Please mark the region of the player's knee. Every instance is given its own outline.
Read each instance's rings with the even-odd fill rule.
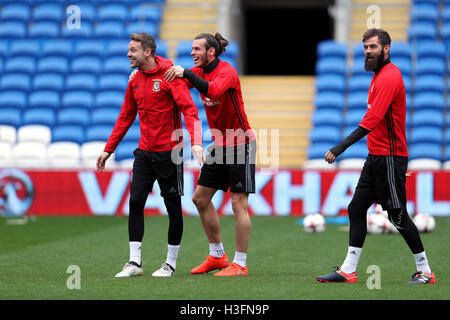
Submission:
[[[205,208],[206,208],[210,200],[198,193],[194,193],[192,200],[195,205],[200,211]]]
[[[231,202],[232,206],[232,209],[235,214],[248,214],[248,207],[247,202],[245,197],[244,197],[240,194],[232,194]]]

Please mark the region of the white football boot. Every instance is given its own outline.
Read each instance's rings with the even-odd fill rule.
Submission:
[[[123,277],[141,276],[143,273],[143,271],[142,266],[133,261],[130,261],[126,263],[121,272],[118,273],[114,276],[118,278]]]
[[[172,277],[174,273],[175,269],[170,265],[166,263],[163,263],[161,268],[152,273],[152,276],[155,277]]]

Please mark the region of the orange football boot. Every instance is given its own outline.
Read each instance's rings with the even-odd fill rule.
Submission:
[[[213,270],[225,268],[229,266],[229,262],[228,258],[226,254],[222,255],[224,256],[218,258],[211,256],[205,257],[205,261],[200,265],[194,268],[189,272],[192,274],[199,274],[206,273]]]
[[[216,273],[214,276],[244,276],[248,275],[248,269],[246,265],[246,267],[242,267],[239,265],[233,262],[232,264],[223,270]]]

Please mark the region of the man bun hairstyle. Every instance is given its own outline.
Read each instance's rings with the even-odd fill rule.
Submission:
[[[155,54],[156,50],[156,44],[155,40],[150,34],[146,33],[132,33],[130,37],[130,40],[132,40],[140,42],[144,50],[150,49],[152,53],[152,57]]]
[[[227,46],[229,42],[219,33],[217,31],[214,36],[212,34],[202,33],[195,37],[195,40],[201,39],[205,39],[206,41],[206,50],[209,50],[212,46],[215,50],[215,57],[217,58],[218,56],[226,51],[225,47]]]

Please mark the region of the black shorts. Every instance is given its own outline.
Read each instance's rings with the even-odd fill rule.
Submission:
[[[180,196],[184,195],[183,182],[183,166],[182,157],[183,149],[177,149],[172,151],[152,152],[142,150],[138,148],[134,151],[135,159],[133,165],[130,192],[145,192],[146,196],[152,191],[155,180],[157,180],[160,187],[162,197],[179,195]]]
[[[408,157],[398,156],[393,156],[371,155],[369,154],[364,164],[357,186],[358,191],[362,192],[375,203],[380,204],[384,210],[399,209],[407,210],[406,189],[406,174],[408,162]]]
[[[198,185],[224,191],[225,193],[228,189],[235,193],[255,193],[255,172],[256,150],[256,141],[252,141],[247,144],[233,147],[222,148],[214,147],[206,159],[205,163],[202,167],[198,180]]]

